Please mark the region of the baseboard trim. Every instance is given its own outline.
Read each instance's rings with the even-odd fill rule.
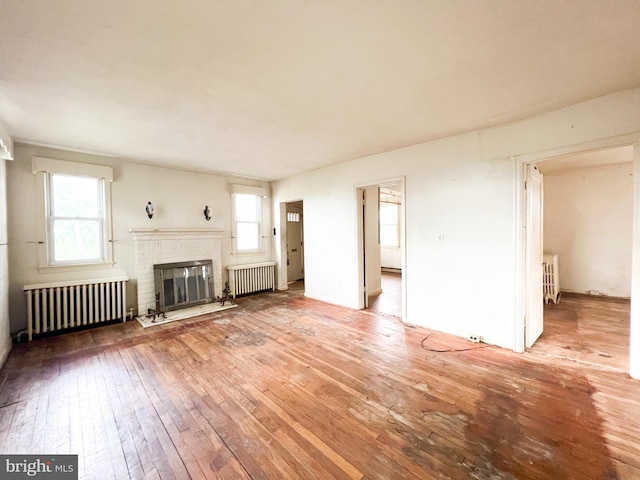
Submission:
[[[381,267],[381,271],[385,273],[395,273],[400,274],[402,273],[402,269],[389,267]]]

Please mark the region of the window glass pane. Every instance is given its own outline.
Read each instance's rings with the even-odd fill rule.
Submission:
[[[384,246],[399,246],[398,229],[398,215],[399,209],[397,205],[393,204],[382,204],[379,209],[380,217],[380,244]]]
[[[298,212],[288,212],[287,214],[287,218],[289,222],[295,223],[299,223],[300,221],[300,213]]]
[[[51,186],[52,188],[52,199],[53,215],[57,217],[92,218],[96,218],[100,216],[100,199],[99,179],[93,178],[56,174],[52,176]]]
[[[380,237],[381,237],[380,241],[382,246],[398,246],[397,237],[397,229],[395,225],[381,225]]]
[[[259,250],[259,223],[237,223],[237,246],[238,250]]]
[[[100,222],[96,220],[68,220],[58,219],[54,220],[53,229],[54,246],[53,251],[54,261],[60,262],[74,260],[93,260],[101,258],[101,245]]]
[[[380,207],[380,224],[397,224],[397,216],[398,206],[391,204],[382,204]]]
[[[236,221],[258,221],[258,198],[256,195],[246,194],[235,194],[236,217]]]

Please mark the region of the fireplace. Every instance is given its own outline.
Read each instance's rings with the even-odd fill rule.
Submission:
[[[154,265],[154,279],[155,291],[159,296],[161,311],[169,311],[210,302],[214,300],[213,278],[212,274],[213,264],[211,260],[194,261],[163,264]]]
[[[147,313],[149,309],[156,310],[156,292],[163,294],[163,288],[159,289],[156,282],[154,265],[176,264],[178,269],[190,268],[184,264],[189,263],[197,269],[203,265],[193,265],[194,260],[209,263],[209,282],[201,282],[199,287],[195,286],[195,291],[200,303],[204,303],[206,298],[214,299],[218,296],[222,296],[222,230],[212,229],[132,229],[136,267],[137,299],[137,311],[140,316]],[[194,280],[190,278],[193,270],[187,270],[190,274],[183,277],[185,287],[182,289],[182,280],[179,273],[176,281],[180,286],[181,293],[174,294],[173,303],[169,302],[165,309],[175,309],[187,306],[185,302],[180,301],[187,290],[187,285],[190,285],[186,299],[193,297],[194,289],[193,284]],[[167,275],[167,286],[169,278]],[[209,289],[207,293],[207,284]]]

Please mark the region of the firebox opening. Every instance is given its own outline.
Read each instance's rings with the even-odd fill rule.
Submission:
[[[213,265],[211,259],[194,261],[154,265],[154,275],[155,293],[160,295],[160,306],[163,311],[170,311],[214,301],[213,274]]]

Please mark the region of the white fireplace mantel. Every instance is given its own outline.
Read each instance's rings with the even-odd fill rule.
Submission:
[[[134,240],[152,240],[160,238],[175,237],[183,238],[184,237],[202,236],[202,235],[220,238],[222,238],[223,230],[217,229],[206,229],[202,228],[196,229],[193,228],[189,229],[162,229],[140,228],[135,229],[129,229],[130,233],[134,236]]]
[[[215,296],[222,296],[222,238],[224,231],[219,229],[188,228],[184,229],[162,229],[138,228],[129,230],[134,240],[136,272],[137,276],[138,314],[143,315],[150,309],[155,309],[155,290],[153,266],[157,264],[171,263],[210,259],[213,264],[213,272],[214,292]]]

